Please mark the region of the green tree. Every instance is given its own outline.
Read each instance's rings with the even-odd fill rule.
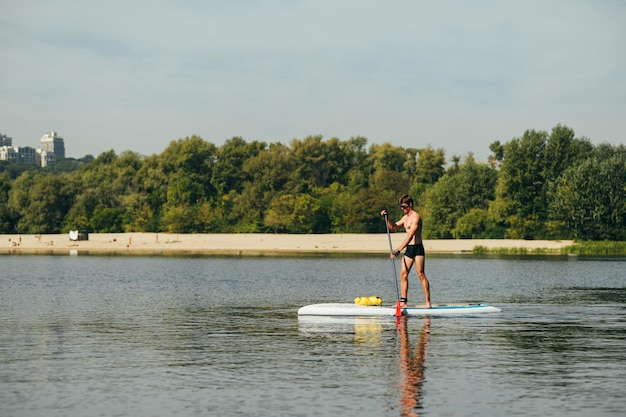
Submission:
[[[137,211],[134,216],[137,227],[142,231],[149,232],[156,232],[164,230],[161,222],[163,211],[163,207],[167,201],[168,185],[168,176],[162,169],[159,155],[153,155],[143,158],[142,164],[137,173],[138,192],[140,196]]]
[[[246,160],[241,169],[241,175],[245,179],[243,186],[253,186],[259,190],[259,193],[264,195],[269,194],[269,199],[264,198],[262,204],[269,204],[275,193],[282,191],[291,192],[294,190],[288,186],[289,179],[296,168],[296,163],[287,146],[280,144],[272,144],[268,150],[262,151]]]
[[[551,217],[561,229],[564,236],[582,240],[626,240],[626,152],[616,152],[611,157],[604,159],[592,157],[575,166],[569,167],[558,180],[550,208]]]
[[[9,198],[9,209],[13,211],[18,219],[16,230],[19,233],[60,233],[65,215],[69,209],[73,197],[66,188],[66,175],[49,175],[38,173],[24,173],[14,183],[15,188],[11,190]]]
[[[375,194],[390,197],[393,202],[397,201],[398,197],[409,190],[411,183],[410,179],[413,173],[408,171],[407,166],[411,166],[413,162],[408,159],[415,155],[408,152],[401,147],[396,147],[388,143],[380,145],[374,145],[370,147],[370,158],[373,169],[368,181],[370,191]],[[390,204],[387,201],[385,205]]]
[[[430,238],[467,238],[477,234],[482,235],[487,234],[487,228],[488,222],[478,217],[478,213],[482,216],[489,206],[490,201],[494,198],[498,172],[485,163],[477,163],[471,152],[463,162],[452,166],[426,193],[423,214],[428,226],[425,230],[424,235]],[[472,220],[479,220],[480,224],[472,225],[467,223]],[[457,223],[463,217],[464,224],[461,228]],[[483,210],[473,212],[471,216],[467,215],[474,210]],[[467,229],[471,231],[471,235],[466,234]]]
[[[142,164],[142,159],[138,154],[128,151],[118,156],[111,150],[101,154],[91,162],[81,165],[79,169],[66,177],[66,188],[71,189],[75,197],[71,205],[64,215],[63,224],[64,230],[83,229],[94,232],[122,232],[140,230],[134,220],[134,216],[140,206],[139,197],[138,171]]]
[[[480,208],[473,208],[461,217],[457,219],[455,226],[451,231],[452,237],[459,239],[466,239],[464,238],[475,239],[489,238],[494,237],[489,235],[489,231],[490,218],[488,210]]]
[[[314,198],[306,194],[295,195],[287,194],[274,197],[265,215],[265,225],[269,228],[273,228],[274,232],[279,233],[312,233],[316,215],[316,202]]]
[[[488,159],[489,163],[494,169],[498,168],[504,157],[505,150],[503,146],[500,141],[495,141],[490,144],[489,148],[492,152]]]
[[[30,233],[31,223],[30,219],[24,217],[28,215],[28,210],[30,206],[30,193],[37,179],[43,175],[39,172],[34,171],[32,172],[25,172],[15,179],[8,194],[7,208],[10,216],[15,220],[15,225],[11,228],[18,233]]]
[[[195,135],[171,142],[159,159],[161,172],[167,183],[166,199],[161,208],[160,213],[161,226],[165,231],[184,233],[193,232],[198,224],[203,222],[196,218],[200,208],[204,208],[206,203],[217,196],[216,188],[212,182],[217,156],[216,146]]]
[[[425,193],[425,208],[420,210],[427,227],[424,226],[423,237],[428,239],[445,238],[451,238],[457,219],[464,214],[458,207],[458,201],[456,193],[460,186],[461,181],[459,175],[445,175]]]
[[[173,205],[166,208],[162,217],[162,224],[164,231],[172,233],[190,233],[194,232],[194,225],[196,220],[194,207]]]
[[[529,239],[544,238],[554,238],[560,234],[554,223],[550,223],[548,217],[548,207],[550,203],[550,190],[567,167],[578,163],[588,156],[593,147],[587,139],[575,139],[573,130],[565,126],[557,125],[549,136],[545,131],[527,130],[521,138],[514,138],[503,146],[504,154],[500,168],[499,182],[496,188],[496,197],[490,209],[490,213],[498,222],[506,227],[505,237]],[[493,147],[497,152],[498,147]]]
[[[266,143],[254,141],[249,143],[240,137],[233,137],[216,150],[215,161],[211,182],[221,195],[227,194],[231,191],[241,192],[246,178],[242,168],[248,160],[256,156],[267,147]]]
[[[545,150],[545,159],[544,176],[549,183],[556,181],[566,169],[589,157],[593,150],[593,146],[588,139],[576,139],[573,129],[559,124],[553,128],[546,145]]]
[[[0,172],[0,233],[15,233],[14,224],[15,226],[15,220],[12,216],[9,210],[8,203],[9,197],[9,193],[11,189],[11,180],[10,176],[8,172]]]
[[[220,204],[223,209],[227,223],[237,231],[254,232],[273,230],[272,226],[266,229],[264,219],[267,210],[275,197],[284,193],[290,193],[294,192],[289,184],[290,178],[295,166],[288,147],[281,144],[272,144],[268,150],[261,151],[254,156],[249,158],[245,161],[241,170],[242,177],[246,179],[242,183],[240,193],[233,190],[221,200]]]
[[[90,224],[93,229],[100,233],[120,233],[125,232],[124,225],[126,221],[125,216],[125,212],[122,208],[116,207],[114,208],[98,205],[95,209],[91,217]]]
[[[393,191],[385,190],[374,192],[370,189],[363,189],[359,190],[355,193],[337,184],[334,188],[340,190],[337,195],[330,210],[330,215],[333,233],[378,233],[384,231],[385,227],[380,215],[382,209],[388,208],[391,216],[396,216],[391,213],[397,212],[397,201],[398,197]]]
[[[225,232],[229,230],[225,222],[224,212],[221,206],[217,206],[207,202],[203,202],[196,207],[196,211],[194,228],[194,232],[199,233],[218,233]]]
[[[546,132],[540,132],[533,130],[527,130],[521,138],[515,138],[504,145],[505,155],[500,168],[499,182],[496,188],[496,198],[491,207],[490,213],[497,221],[506,225],[506,237],[526,239],[541,237],[542,227],[546,219],[545,184],[545,150],[548,136]]]
[[[33,171],[40,171],[42,170],[33,164],[13,161],[0,161],[0,173],[7,172],[11,181],[21,176],[24,172]]]
[[[367,139],[363,137],[358,136],[350,138],[343,146],[350,161],[343,177],[343,181],[336,181],[335,183],[343,184],[347,185],[352,192],[369,187],[369,180],[374,171],[373,160],[370,158],[366,149]]]
[[[316,202],[312,229],[312,233],[331,233],[333,230],[333,217],[332,219],[333,207],[336,202],[339,190],[346,187],[336,182],[327,187],[314,188],[312,195]]]
[[[321,136],[309,136],[303,140],[293,139],[290,145],[290,152],[294,162],[294,170],[291,175],[291,183],[297,185],[290,187],[296,192],[308,192],[312,187],[323,186],[327,178],[330,174],[330,167],[326,158],[325,146]]]
[[[446,162],[444,149],[439,148],[435,150],[430,146],[423,148],[417,150],[418,154],[417,163],[415,169],[415,182],[422,185],[433,185],[444,175]]]
[[[211,182],[211,176],[213,172],[214,164],[216,157],[216,148],[213,144],[206,142],[201,138],[194,135],[194,136],[172,141],[159,158],[162,171],[168,179],[174,174],[174,182],[179,182],[181,176],[189,177],[192,181],[197,182],[205,195],[209,196],[214,194],[214,188]]]
[[[233,191],[229,194],[228,201],[228,206],[230,209],[227,213],[227,217],[228,221],[231,226],[231,232],[238,233],[257,233],[267,231],[264,226],[264,212],[268,206],[264,202],[264,193],[257,187],[252,184],[247,184],[240,194]]]

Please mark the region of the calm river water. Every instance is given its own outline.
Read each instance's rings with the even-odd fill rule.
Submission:
[[[485,301],[503,308],[503,313],[465,317],[396,319],[388,318],[298,319],[296,312],[299,306],[319,302],[351,302],[357,296],[379,295],[389,304],[395,304],[395,287],[390,261],[386,258],[268,258],[27,256],[0,256],[0,416],[24,416],[360,416],[618,416],[626,409],[626,258],[536,257],[511,258],[462,256],[428,257],[426,266],[435,303]],[[411,276],[410,303],[422,303],[422,296],[414,272]]]

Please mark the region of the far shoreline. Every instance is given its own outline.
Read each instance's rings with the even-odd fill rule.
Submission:
[[[0,234],[0,246],[5,248],[0,254],[97,255],[125,255],[159,256],[182,255],[215,256],[295,256],[370,255],[390,253],[387,233],[369,234],[190,234],[167,233],[90,233],[86,240],[70,240],[69,234]],[[476,248],[480,248],[484,254],[499,251],[512,253],[547,254],[561,254],[561,249],[574,244],[572,240],[553,241],[541,240],[487,239],[443,239],[439,240],[424,240],[424,246],[427,254],[473,254]],[[393,233],[391,237],[394,248],[402,242],[405,233]]]

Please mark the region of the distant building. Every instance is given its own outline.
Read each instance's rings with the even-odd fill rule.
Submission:
[[[0,160],[5,161],[13,161],[25,163],[30,164],[38,163],[36,156],[36,149],[31,147],[26,147],[0,146]]]
[[[53,131],[44,135],[43,135],[40,141],[40,146],[43,151],[50,153],[54,153],[57,159],[61,159],[65,158],[65,151],[64,142],[62,137],[58,136],[56,132]]]
[[[12,138],[7,136],[3,134],[0,134],[0,147],[11,146],[12,146]]]
[[[17,160],[24,163],[35,163],[37,162],[36,157],[36,149],[31,147],[26,146],[28,147],[15,147],[16,150],[17,148]]]
[[[65,158],[65,153],[64,140],[53,131],[42,136],[40,140],[40,147],[34,148],[28,146],[24,147],[12,146],[12,138],[0,133],[0,160],[5,161],[15,161],[30,164],[36,164],[42,167],[45,167],[56,162],[57,160]]]
[[[7,146],[0,146],[0,160],[5,161],[12,161],[17,159],[17,147]]]
[[[43,149],[39,148],[36,151],[37,157],[36,161],[39,166],[44,167],[45,167],[56,162],[56,156],[54,152],[49,152]]]

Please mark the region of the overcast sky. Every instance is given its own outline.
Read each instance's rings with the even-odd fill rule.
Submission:
[[[431,1],[409,0],[306,0],[122,0],[0,0],[0,132],[13,138],[13,146],[38,146],[42,134],[54,130],[65,139],[67,156],[76,158],[113,149],[118,153],[129,150],[146,155],[161,153],[171,141],[195,134],[219,146],[234,136],[273,143],[314,135],[345,140],[355,136],[366,136],[368,144],[389,142],[396,146],[444,148],[447,158],[472,152],[480,160],[486,160],[491,142],[519,137],[528,129],[549,131],[559,123],[573,128],[577,137],[587,137],[594,143],[625,143],[626,130],[626,1],[617,0]]]

